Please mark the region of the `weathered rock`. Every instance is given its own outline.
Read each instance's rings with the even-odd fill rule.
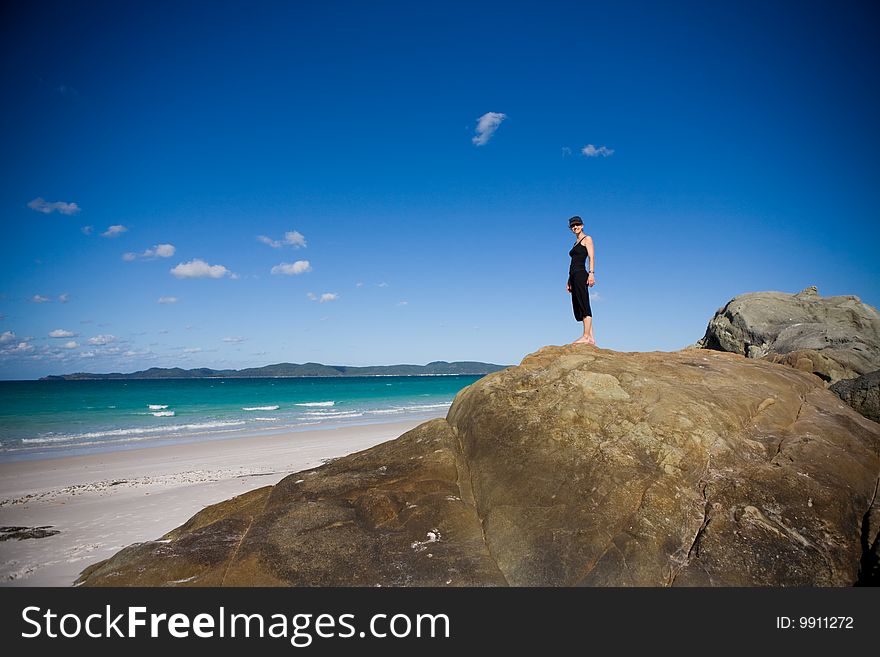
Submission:
[[[839,381],[831,386],[830,390],[839,396],[842,400],[864,416],[876,422],[880,422],[880,370],[878,370],[853,379]]]
[[[84,585],[585,585],[842,586],[854,584],[875,559],[880,471],[880,426],[853,412],[813,376],[788,367],[725,353],[694,349],[671,353],[619,353],[581,345],[545,348],[525,358],[522,365],[486,376],[459,393],[446,418],[430,421],[394,440],[204,510],[159,541],[135,545],[82,573]]]
[[[705,334],[698,344],[702,348],[733,352],[752,358],[765,358],[811,372],[830,383],[859,376],[880,368],[880,313],[873,307],[863,303],[855,296],[820,297],[816,287],[812,286],[795,295],[778,292],[762,292],[739,295],[718,311],[709,323]]]

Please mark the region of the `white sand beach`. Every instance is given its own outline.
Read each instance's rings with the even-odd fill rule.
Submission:
[[[0,463],[0,526],[5,540],[0,541],[0,586],[70,586],[85,567],[109,557],[131,543],[155,539],[178,526],[205,507],[263,486],[272,485],[291,473],[318,466],[324,462],[395,438],[424,421],[424,419],[401,422],[305,431],[268,436],[217,440],[59,458]],[[17,539],[10,528],[42,528],[59,533],[38,538]]]

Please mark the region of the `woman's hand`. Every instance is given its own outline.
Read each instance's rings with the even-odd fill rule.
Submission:
[[[588,275],[587,283],[588,287],[593,287],[595,284],[595,279],[594,275],[591,271]]]
[[[571,293],[571,287],[570,282],[567,282],[566,287],[567,292],[570,293]]]

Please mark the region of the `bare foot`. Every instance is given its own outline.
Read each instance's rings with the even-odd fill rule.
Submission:
[[[589,339],[588,336],[581,336],[581,337],[569,344],[589,343]]]

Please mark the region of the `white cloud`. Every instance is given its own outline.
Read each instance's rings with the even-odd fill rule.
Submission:
[[[69,341],[65,343],[64,342],[63,348],[68,349],[74,349],[78,347],[79,346],[77,342],[73,341]]]
[[[319,299],[319,303],[325,303],[323,302],[333,301],[337,300],[339,295],[336,293],[323,293]]]
[[[257,240],[274,248],[281,248],[282,244],[280,241],[272,239],[266,236],[262,235],[258,235]]]
[[[472,138],[472,142],[478,146],[486,144],[500,125],[502,121],[508,117],[505,114],[496,112],[487,112],[479,118],[476,128],[476,135]]]
[[[94,351],[85,351],[80,353],[80,357],[83,358],[93,358],[97,356],[97,353]]]
[[[566,157],[571,155],[573,153],[572,152],[571,148],[567,147],[562,147],[562,157]]]
[[[398,307],[399,306],[403,306],[408,305],[408,301],[404,300],[397,302]]]
[[[183,351],[185,353],[197,353],[202,351],[203,350],[199,347],[193,347],[189,348],[184,348]]]
[[[117,237],[123,233],[128,231],[128,228],[123,225],[111,225],[105,232],[101,234],[102,237],[111,238]]]
[[[67,303],[69,300],[69,293],[64,293],[60,295],[59,294],[58,301],[61,303]]]
[[[16,335],[13,331],[9,330],[0,334],[0,344],[5,344],[13,341],[16,339]]]
[[[106,345],[116,341],[116,337],[109,334],[100,334],[88,339],[88,343],[91,345]]]
[[[303,235],[297,231],[287,231],[284,236],[284,244],[292,246],[295,248],[307,247],[306,241]]]
[[[50,214],[56,211],[62,214],[70,215],[78,213],[80,209],[76,203],[70,203],[58,201],[56,202],[47,202],[42,197],[38,197],[28,203],[28,207],[39,212],[46,214]]]
[[[28,353],[34,350],[34,347],[29,342],[23,341],[18,343],[15,347],[6,350],[5,353]]]
[[[295,248],[302,248],[307,246],[305,238],[302,234],[295,230],[286,232],[281,240],[276,240],[264,235],[258,235],[257,240],[273,248],[280,248],[285,245],[292,246]]]
[[[239,336],[228,336],[230,337],[225,337],[222,339],[224,342],[235,343],[240,343],[246,340],[246,338]]]
[[[363,282],[357,282],[355,286],[359,288],[364,286]]]
[[[56,329],[47,334],[52,338],[60,338],[75,337],[77,333],[64,329]]]
[[[157,301],[157,303],[162,304],[174,304],[178,302],[178,298],[171,296],[161,296]]]
[[[383,287],[381,288],[387,287],[389,286],[387,282],[382,282],[378,284],[378,287]]]
[[[614,153],[614,149],[609,149],[604,146],[597,147],[591,144],[587,145],[580,150],[582,154],[587,157],[595,157],[599,156],[608,157]]]
[[[160,257],[165,258],[173,256],[176,250],[174,246],[170,244],[158,244],[151,248],[146,250],[143,255],[145,257]]]
[[[123,254],[122,258],[126,261],[132,261],[138,259],[153,259],[158,257],[165,258],[171,257],[176,253],[176,248],[170,244],[159,244],[147,249],[141,254],[130,252]]]
[[[313,293],[312,292],[308,292],[306,295],[309,300],[315,301],[317,300],[317,296]]]
[[[46,303],[51,301],[51,299],[47,297],[37,294],[32,297],[32,302],[37,303]]]
[[[272,275],[273,274],[296,275],[307,272],[312,271],[309,261],[305,260],[301,260],[293,263],[282,263],[273,267],[271,270]]]
[[[94,230],[94,226],[89,225],[81,227],[81,232],[86,235],[90,235],[92,234]]]
[[[235,275],[224,266],[220,265],[211,265],[200,259],[195,259],[186,263],[181,263],[170,270],[171,274],[180,279],[187,278],[212,278],[217,279],[226,276],[235,277]]]

